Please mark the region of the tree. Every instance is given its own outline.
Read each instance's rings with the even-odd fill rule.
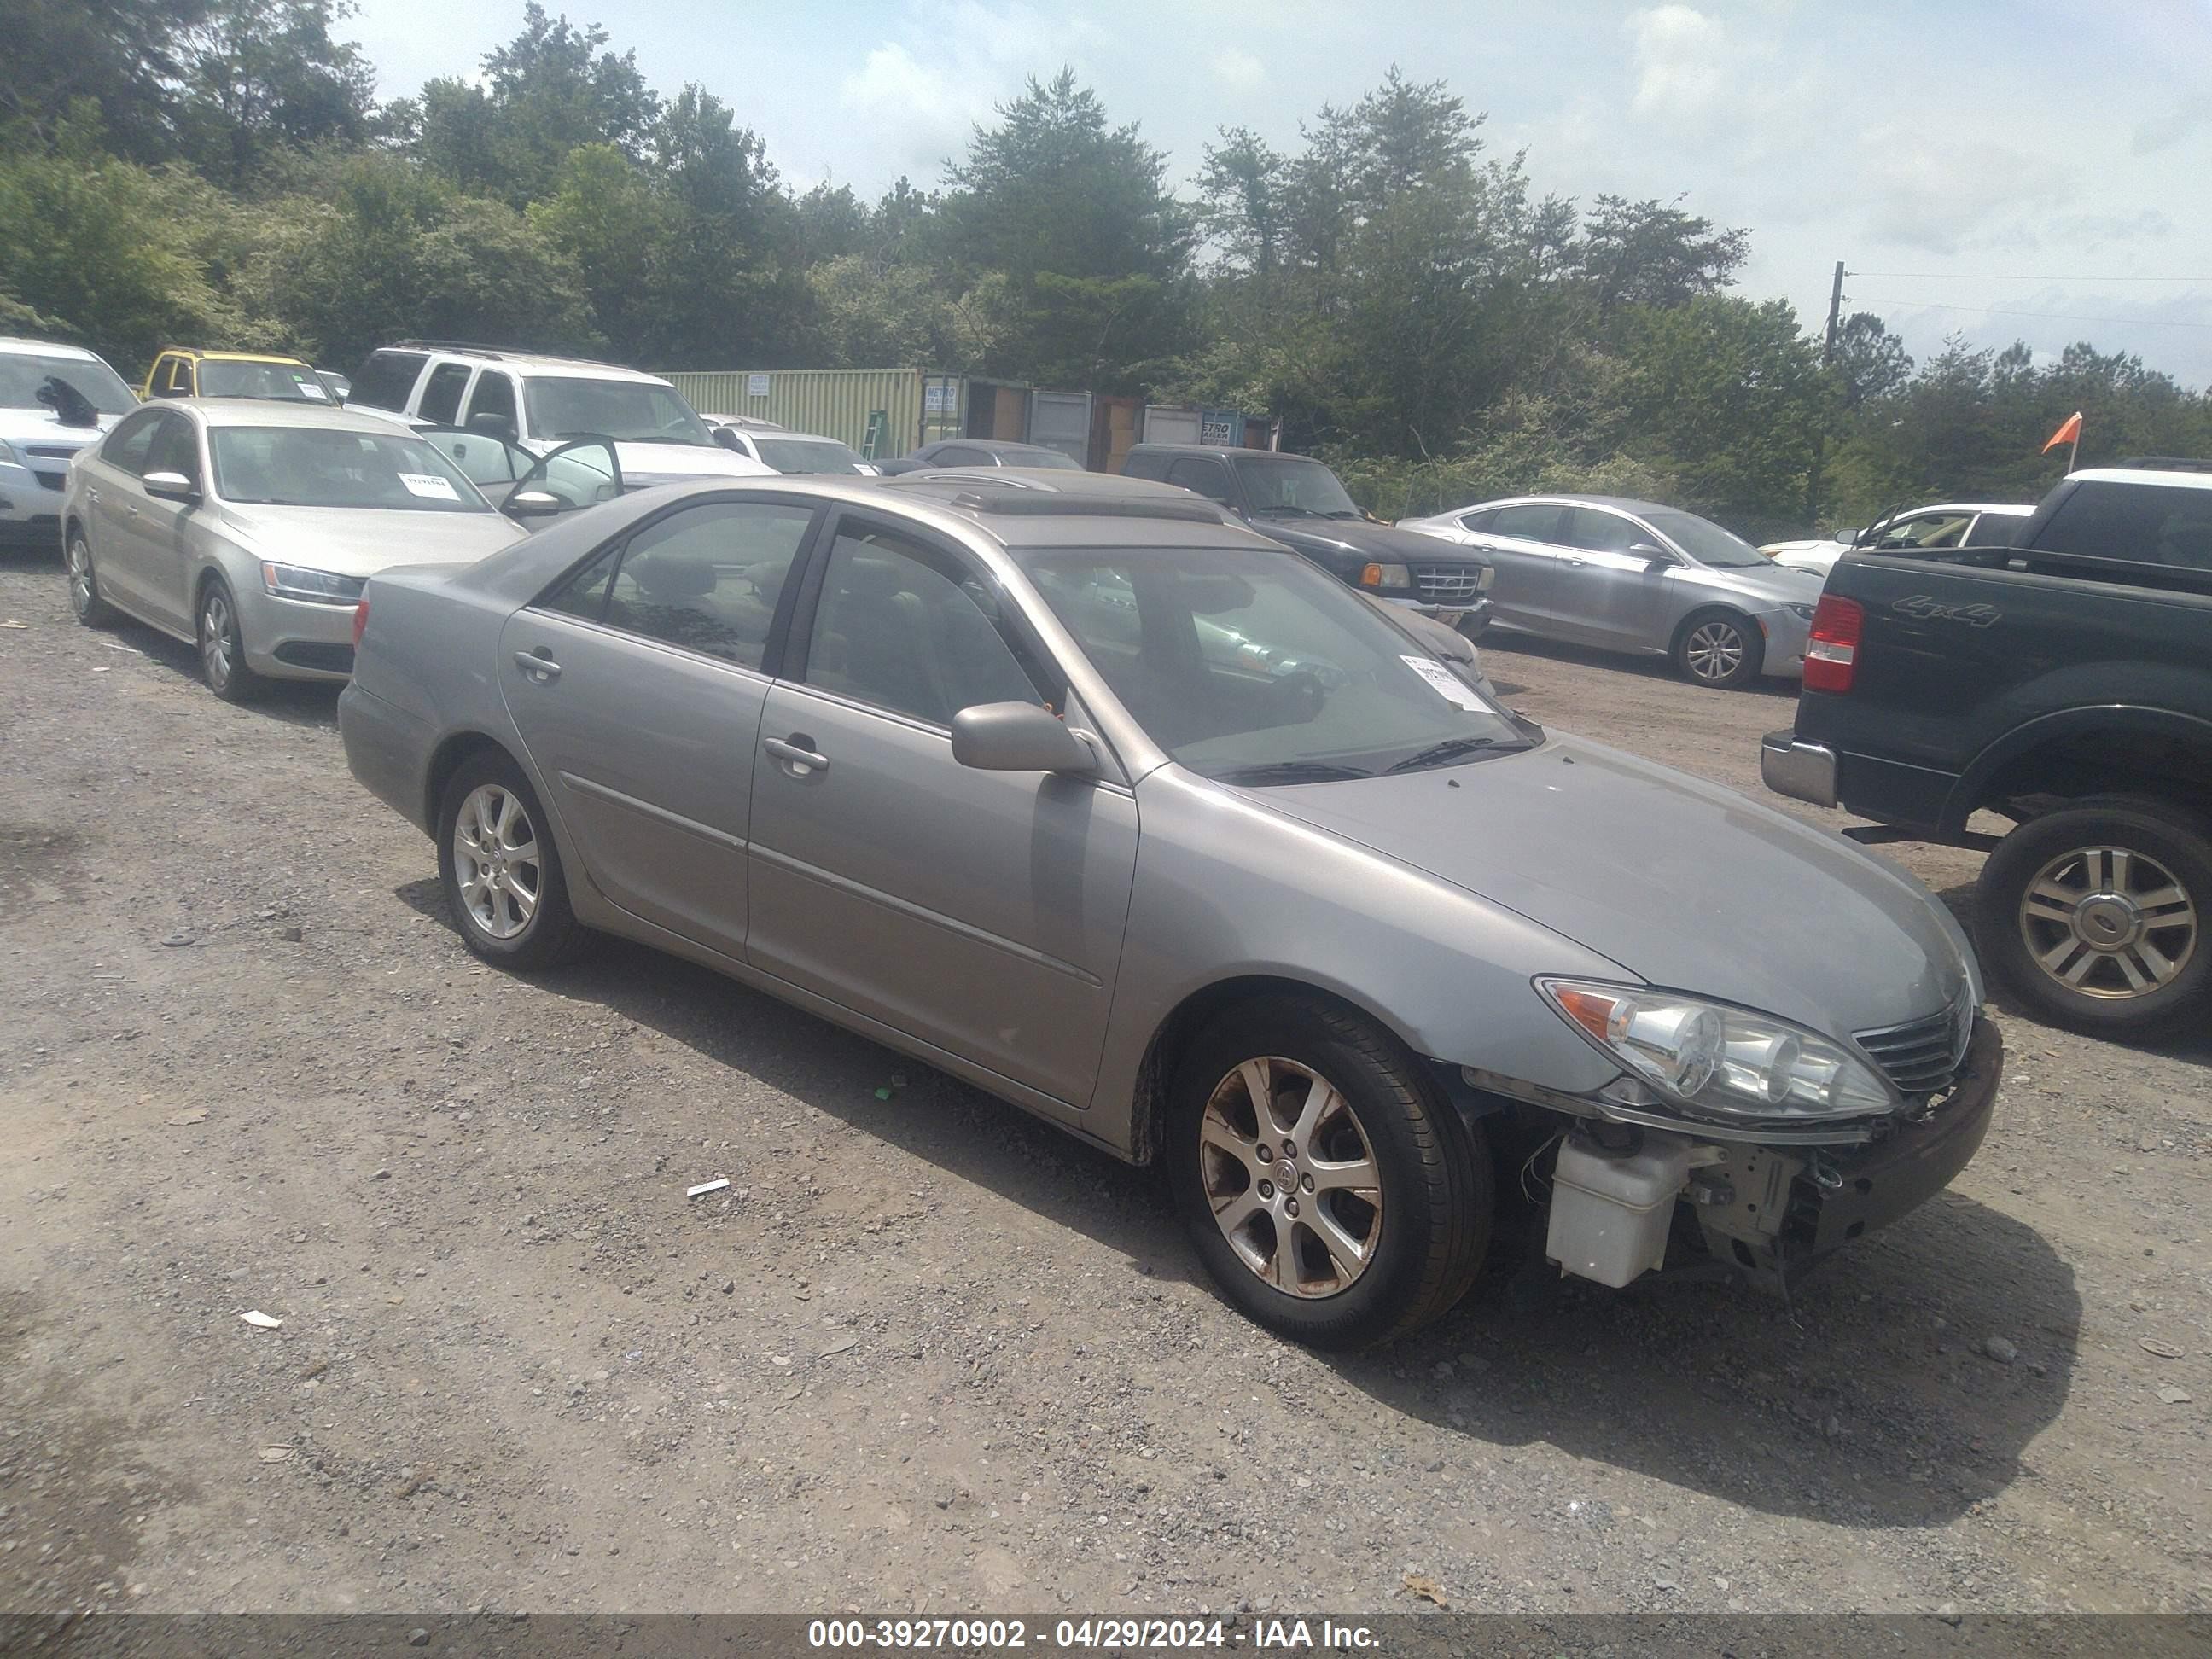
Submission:
[[[104,124],[105,146],[118,155],[150,164],[170,159],[173,152],[174,85],[185,73],[175,48],[179,33],[200,24],[207,11],[206,0],[0,0],[0,127],[13,126],[39,146],[54,143],[75,100],[88,100]]]
[[[1890,396],[1910,378],[1914,363],[1899,337],[1889,331],[1875,313],[1859,312],[1844,319],[1838,324],[1831,367],[1843,408],[1855,410],[1869,401]]]
[[[1576,256],[1579,273],[1592,284],[1601,313],[1624,304],[1665,306],[1682,304],[1698,296],[1716,294],[1728,287],[1749,253],[1749,233],[1743,229],[1718,230],[1710,220],[1684,213],[1678,207],[1653,199],[1633,203],[1613,194],[1599,196]]]
[[[179,32],[174,46],[181,89],[176,120],[181,149],[205,174],[236,190],[274,149],[302,149],[325,140],[357,145],[367,137],[374,113],[374,76],[356,45],[336,40],[331,29],[357,11],[349,0],[215,0],[202,18]]]

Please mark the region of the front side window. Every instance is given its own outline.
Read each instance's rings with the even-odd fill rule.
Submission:
[[[814,518],[813,508],[791,504],[720,502],[685,508],[658,521],[630,538],[609,583],[602,619],[608,626],[752,668],[761,668],[779,598]],[[577,615],[576,606],[588,602],[589,580],[584,587],[555,607]]]
[[[386,350],[373,353],[355,378],[349,402],[393,411],[403,411],[428,356],[422,353]]]
[[[1699,563],[1712,568],[1747,568],[1762,566],[1768,562],[1747,542],[1707,520],[1679,510],[1654,508],[1644,513],[1649,523]]]
[[[1491,532],[1504,537],[1546,543],[1556,543],[1559,539],[1562,509],[1559,505],[1537,503],[1506,507],[1497,511]]]
[[[1040,550],[1018,554],[1026,572],[1132,716],[1183,767],[1223,781],[1267,785],[1323,781],[1458,763],[1530,745],[1534,731],[1473,690],[1337,581],[1293,555],[1262,549]]]
[[[1169,468],[1165,482],[1187,489],[1224,506],[1231,505],[1231,497],[1225,469],[1221,462],[1209,458],[1180,458]]]
[[[1356,519],[1363,516],[1336,477],[1325,465],[1310,459],[1277,455],[1248,456],[1238,456],[1234,463],[1248,502],[1255,514]]]
[[[202,397],[266,399],[328,404],[329,392],[307,366],[264,362],[208,360],[199,365],[199,388]]]
[[[102,460],[132,476],[143,476],[153,440],[162,418],[159,410],[149,409],[119,423],[103,442],[100,452]]]
[[[0,351],[0,408],[44,410],[36,395],[40,387],[49,377],[62,381],[83,397],[100,414],[119,414],[137,407],[139,400],[105,362],[69,356]]]
[[[161,418],[145,461],[145,474],[174,473],[198,483],[200,473],[197,434],[191,422],[180,416],[170,415]]]
[[[424,512],[491,512],[491,507],[465,474],[433,446],[410,435],[374,434],[328,428],[218,427],[210,434],[216,492],[234,503]]]
[[[1583,550],[1624,554],[1639,540],[1650,541],[1632,521],[1607,511],[1579,506],[1570,508],[1565,535],[1566,544]]]
[[[601,380],[574,376],[532,376],[525,381],[524,396],[533,439],[560,440],[599,434],[621,441],[709,446],[713,442],[706,426],[672,387],[647,381]]]
[[[471,394],[467,418],[470,424],[486,415],[502,418],[512,429],[518,418],[518,408],[513,380],[507,374],[487,370],[480,374]]]
[[[164,397],[188,397],[193,394],[190,360],[179,356],[171,356],[161,360],[154,376],[154,395]]]
[[[868,704],[945,727],[966,707],[1003,702],[1046,702],[1000,628],[1001,608],[996,591],[981,577],[902,535],[849,526],[836,536],[826,567],[808,647],[805,683]]]

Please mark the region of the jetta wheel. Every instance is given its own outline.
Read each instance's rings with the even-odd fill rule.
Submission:
[[[2212,841],[2204,826],[2158,802],[2118,799],[2083,804],[2027,821],[2000,843],[1984,867],[1978,891],[1978,928],[1990,963],[2022,998],[2055,1022],[2100,1035],[2144,1039],[2178,1034],[2212,1016],[2212,947],[2203,939],[2203,910],[2212,901]]]
[[[1229,1299],[1261,1324],[1320,1346],[1353,1346],[1382,1340],[1432,1320],[1457,1301],[1480,1267],[1495,1202],[1486,1145],[1437,1092],[1424,1067],[1387,1033],[1336,1004],[1284,996],[1255,1000],[1223,1015],[1190,1045],[1176,1073],[1168,1126],[1170,1174],[1189,1237]]]
[[[1758,678],[1763,659],[1764,641],[1754,625],[1738,615],[1711,611],[1690,619],[1677,639],[1674,654],[1678,672],[1694,683],[1723,689],[1740,687]]]
[[[218,576],[206,582],[199,602],[197,629],[198,645],[204,677],[210,689],[221,699],[236,703],[249,701],[259,694],[266,682],[246,663],[234,597],[225,581]]]
[[[580,933],[568,902],[561,864],[542,809],[519,768],[505,754],[486,750],[464,762],[445,789],[438,830],[441,881],[464,940],[476,954],[503,965],[528,969],[552,965],[570,954]]]
[[[88,542],[82,528],[70,532],[65,554],[72,610],[79,622],[89,627],[102,627],[112,621],[115,614],[101,595]]]

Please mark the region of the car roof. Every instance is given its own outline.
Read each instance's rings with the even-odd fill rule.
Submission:
[[[163,347],[158,355],[180,355],[197,361],[260,362],[305,368],[310,367],[303,358],[283,354],[251,352],[186,347],[171,345]]]
[[[325,428],[391,434],[400,432],[411,435],[413,430],[399,416],[332,407],[320,404],[259,398],[216,398],[154,401],[143,406],[173,408],[196,415],[204,425],[212,428],[272,427]]]
[[[1478,502],[1435,516],[1457,516],[1463,514],[1518,505],[1587,505],[1638,514],[1687,511],[1647,500],[1595,494],[1567,493],[1543,493],[1493,499]]]
[[[537,354],[452,341],[404,339],[378,348],[378,351],[409,352],[469,362],[493,364],[528,374],[550,377],[617,380],[666,386],[671,384],[661,377],[621,364],[548,354]]]
[[[2082,469],[2068,476],[2067,483],[2095,482],[2129,484],[2147,484],[2205,489],[2212,488],[2212,472],[2129,467]]]
[[[1015,441],[955,437],[934,440],[924,447],[933,449],[951,446],[961,446],[980,449],[989,453],[1060,453],[1045,446]]]
[[[1243,456],[1263,456],[1319,462],[1319,458],[1289,452],[1273,451],[1246,447],[1147,442],[1132,446],[1131,454],[1139,452],[1213,457],[1224,459]]]
[[[24,337],[0,337],[0,352],[10,355],[31,355],[52,356],[92,362],[104,362],[97,354],[85,348],[64,343],[43,341]]]
[[[1108,496],[1168,498],[1188,501],[1206,499],[1181,486],[1115,474],[1075,472],[1061,468],[989,467],[932,467],[892,477],[884,482],[902,489],[935,484],[986,489],[1035,490]]]

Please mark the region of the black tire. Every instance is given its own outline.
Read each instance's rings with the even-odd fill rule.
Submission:
[[[1496,1190],[1486,1143],[1468,1127],[1402,1044],[1366,1019],[1322,999],[1286,995],[1257,999],[1230,1009],[1196,1036],[1178,1065],[1166,1115],[1166,1164],[1177,1207],[1194,1249],[1229,1302],[1267,1329],[1319,1348],[1355,1348],[1388,1340],[1438,1318],[1462,1297],[1482,1264],[1492,1224]],[[1302,1161],[1277,1146],[1282,1129],[1259,1122],[1243,1072],[1247,1061],[1269,1062],[1267,1088],[1272,1100],[1301,1101],[1312,1077],[1327,1080],[1348,1110],[1349,1126],[1332,1105]],[[1316,1149],[1337,1160],[1366,1155],[1379,1179],[1379,1202],[1312,1188]],[[1292,1259],[1309,1293],[1277,1287],[1240,1249],[1277,1259],[1285,1212],[1293,1202],[1307,1206],[1290,1225]],[[1251,1210],[1238,1246],[1215,1219],[1216,1198],[1244,1178],[1222,1203],[1259,1206],[1264,1192],[1294,1193],[1274,1180],[1286,1167],[1297,1170],[1304,1191]],[[1364,1262],[1347,1279],[1314,1230],[1317,1212],[1364,1249]],[[1242,1162],[1200,1139],[1218,1095],[1226,1125],[1250,1124]],[[1261,1146],[1278,1155],[1265,1162],[1255,1155]],[[1328,1265],[1327,1282],[1307,1263]]]
[[[219,699],[234,703],[247,703],[258,698],[267,689],[267,681],[246,663],[235,597],[226,580],[218,574],[204,582],[195,605],[195,637],[203,672],[209,687]]]
[[[1692,614],[1680,625],[1672,647],[1672,659],[1679,676],[1696,684],[1719,689],[1741,689],[1754,684],[1760,676],[1765,647],[1764,636],[1756,624],[1739,612],[1717,608]]]
[[[472,952],[489,963],[520,972],[541,971],[573,959],[587,937],[570,906],[561,858],[543,807],[519,766],[502,751],[485,748],[465,759],[447,783],[441,800],[437,825],[440,873],[445,896],[461,939]],[[459,836],[462,815],[481,790],[512,801],[522,821],[507,820],[495,877],[506,878],[503,896],[495,880],[491,889],[464,893]],[[521,895],[534,893],[534,903],[517,932],[503,933],[501,927],[519,916]],[[535,857],[507,863],[506,852],[526,844],[536,848]],[[479,825],[475,843],[486,845]]]
[[[1479,641],[1488,631],[1492,620],[1491,614],[1486,612],[1480,617],[1462,617],[1455,625],[1456,631],[1471,642]]]
[[[2028,820],[2005,836],[1984,864],[1976,893],[1976,933],[1984,963],[2037,1016],[2067,1029],[2124,1042],[2156,1042],[2203,1031],[2212,1025],[2212,824],[2189,809],[2153,799],[2118,796],[2090,799]],[[2143,903],[2170,887],[2179,888],[2191,921],[2183,927],[2174,902]],[[2075,947],[2046,969],[2038,957],[2051,958],[2070,939]],[[2117,893],[2125,903],[2100,900],[2100,892]],[[2157,973],[2160,961],[2175,965],[2170,977]],[[2079,904],[2062,896],[2077,891],[2091,902]],[[2120,871],[2115,852],[2128,854],[2128,869]],[[2062,977],[2079,972],[2078,986]]]
[[[64,558],[70,581],[71,606],[78,622],[88,627],[106,628],[116,619],[116,613],[102,595],[88,538],[82,526],[72,526],[65,542]]]

